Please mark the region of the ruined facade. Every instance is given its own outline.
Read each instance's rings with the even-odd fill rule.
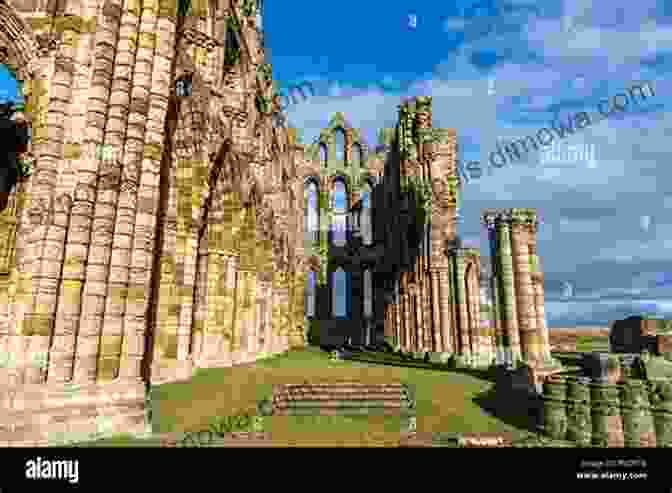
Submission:
[[[34,160],[33,175],[18,186],[1,217],[0,353],[3,361],[0,370],[0,445],[58,443],[63,436],[81,440],[101,431],[140,433],[145,429],[146,384],[190,377],[196,368],[227,365],[250,361],[303,344],[304,270],[300,247],[303,183],[297,174],[291,130],[274,126],[271,69],[265,60],[257,1],[194,2],[121,0],[78,2],[0,1],[0,46],[7,49],[3,61],[21,85],[25,103],[20,112],[32,127],[32,141],[26,156]]]
[[[299,145],[293,130],[282,125],[269,64],[265,62],[260,2],[247,0],[174,1],[124,0],[88,1],[0,0],[0,61],[14,73],[25,99],[17,116],[30,126],[33,140],[19,159],[32,164],[33,174],[16,187],[0,220],[0,446],[54,444],[121,432],[135,434],[147,431],[147,385],[189,378],[197,368],[235,365],[303,345],[313,329],[318,341],[374,343],[387,335],[405,351],[455,353],[468,364],[489,364],[504,346],[529,358],[544,351],[543,292],[529,318],[529,269],[525,271],[534,233],[497,237],[497,256],[507,256],[497,272],[496,326],[483,329],[480,322],[481,275],[478,251],[460,247],[455,227],[460,185],[455,168],[456,138],[454,131],[431,128],[431,98],[420,98],[401,106],[397,128],[383,130],[385,145],[372,151],[338,113],[315,145]]]
[[[362,154],[357,132],[342,124],[343,116],[337,115],[316,145],[325,148],[322,187],[344,180],[352,208],[344,211],[348,232],[340,248],[332,240],[324,241],[328,278],[322,298],[318,295],[318,314],[311,308],[306,315],[319,321],[320,340],[340,345],[349,338],[361,344],[386,337],[402,351],[417,353],[433,352],[455,357],[458,364],[482,366],[523,360],[536,366],[551,359],[544,311],[543,278],[536,249],[537,220],[535,210],[515,209],[484,211],[482,223],[489,231],[492,267],[482,274],[479,250],[462,246],[457,230],[461,184],[456,169],[457,140],[454,130],[432,128],[431,97],[418,97],[400,105],[397,128],[382,130],[383,144],[373,152]],[[344,132],[345,164],[333,170],[330,161],[334,154],[329,146],[331,132],[340,129]],[[342,289],[335,281],[334,270],[344,263],[350,266]],[[335,294],[345,298],[348,309],[339,318],[333,309]],[[333,216],[320,229],[322,237],[340,223]],[[373,306],[373,338],[364,306]],[[320,263],[313,252],[303,251],[318,271]],[[357,207],[363,194],[370,198],[370,208]],[[362,230],[362,217],[367,219],[372,230]],[[356,161],[350,158],[353,146],[359,146]],[[485,314],[488,323],[481,323],[483,309],[488,309]],[[306,188],[316,187],[307,178]],[[319,235],[310,237],[311,241],[318,241]],[[325,309],[319,310],[321,298]]]

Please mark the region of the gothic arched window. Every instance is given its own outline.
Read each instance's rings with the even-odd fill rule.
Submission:
[[[340,162],[345,163],[345,134],[343,128],[337,128],[334,132],[335,151],[336,155],[336,160]]]
[[[333,220],[331,227],[332,233],[332,241],[335,246],[345,246],[347,242],[347,227],[348,201],[346,183],[341,179],[337,179],[334,183],[334,188],[332,194]]]
[[[360,195],[361,199],[360,228],[363,243],[366,245],[370,245],[373,241],[373,232],[372,209],[372,188],[370,183],[366,182]]]
[[[234,31],[234,27],[228,24],[227,23],[226,29],[225,46],[224,61],[223,65],[225,74],[239,61],[241,54],[241,50],[237,35]]]
[[[348,274],[340,266],[332,275],[332,315],[336,318],[347,318],[349,313],[349,307],[350,303],[349,294],[349,283]]]
[[[373,287],[372,274],[371,269],[365,269],[363,277],[363,284],[364,300],[363,313],[365,318],[371,318],[373,315]]]
[[[257,0],[256,3],[256,27],[260,32],[262,31],[263,13],[263,1],[261,0]]]
[[[363,158],[362,148],[361,148],[360,144],[356,143],[352,145],[352,161],[353,167],[357,168],[358,169],[362,166]]]
[[[320,162],[325,169],[328,165],[328,155],[327,148],[325,144],[320,144],[319,148],[320,152]]]
[[[318,198],[319,190],[317,184],[311,180],[306,187],[305,227],[306,240],[314,242],[319,241],[319,203]]]
[[[314,317],[316,309],[316,297],[317,275],[316,271],[309,271],[307,278],[307,282],[305,292],[306,299],[305,300],[305,311],[306,317]]]

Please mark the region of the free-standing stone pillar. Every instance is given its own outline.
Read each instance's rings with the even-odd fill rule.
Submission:
[[[486,211],[483,215],[483,221],[490,228],[495,227],[495,236],[496,250],[492,260],[495,267],[492,271],[497,272],[498,293],[504,331],[504,345],[510,352],[510,360],[520,359],[520,349],[516,300],[516,290],[511,243],[511,232],[510,227],[512,220],[511,210],[501,210],[499,211]]]
[[[534,312],[536,316],[536,329],[541,345],[540,352],[545,361],[551,361],[549,333],[545,315],[545,309],[543,281],[543,273],[539,256],[537,250],[536,229],[537,225],[535,223],[535,228],[532,233],[530,239],[530,252],[533,268],[532,279],[533,283],[534,301]]]
[[[541,344],[537,337],[536,322],[534,315],[534,296],[531,275],[532,261],[529,250],[527,225],[528,215],[526,210],[518,209],[513,209],[513,221],[511,229],[511,239],[515,288],[515,298],[520,336],[521,351],[523,359],[530,362],[537,362],[541,356]],[[530,212],[529,219],[535,221],[534,213]]]
[[[520,359],[520,353],[519,330],[517,316],[516,294],[510,234],[510,214],[502,214],[499,222],[497,225],[497,232],[501,236],[501,240],[498,244],[502,271],[501,273],[502,291],[503,297],[502,301],[505,315],[505,325],[511,351],[512,359],[516,360]]]

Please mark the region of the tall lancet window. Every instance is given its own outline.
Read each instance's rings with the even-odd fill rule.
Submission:
[[[356,143],[352,145],[352,164],[355,169],[358,170],[361,168],[362,162],[362,149],[360,144]]]
[[[332,195],[333,221],[331,226],[332,232],[332,241],[335,246],[341,247],[346,245],[347,241],[347,224],[348,204],[347,189],[345,183],[342,179],[337,179],[334,183],[334,187]]]
[[[317,185],[314,181],[310,181],[307,185],[306,194],[305,223],[305,227],[306,241],[315,242],[319,241],[319,207],[318,194],[319,190]]]
[[[307,278],[307,281],[305,293],[306,298],[305,301],[305,312],[307,318],[315,317],[316,305],[316,295],[317,273],[313,271],[309,271]]]
[[[349,289],[348,274],[340,267],[335,270],[332,276],[332,313],[335,318],[348,318],[350,300],[349,299]]]
[[[371,245],[373,241],[373,233],[372,210],[371,204],[372,200],[372,189],[370,184],[368,181],[364,186],[364,187],[360,195],[361,199],[360,226],[360,229],[364,245]]]
[[[256,28],[260,31],[262,30],[263,12],[263,1],[261,0],[257,0],[256,3]]]
[[[319,149],[320,157],[320,161],[323,168],[327,168],[328,166],[328,153],[327,148],[325,144],[320,144]]]
[[[337,161],[341,164],[345,164],[345,131],[341,128],[337,128],[334,133],[335,141],[335,156]]]
[[[367,269],[364,271],[363,280],[364,285],[363,288],[364,294],[363,313],[365,318],[369,318],[373,317],[373,291],[372,274],[371,269]]]

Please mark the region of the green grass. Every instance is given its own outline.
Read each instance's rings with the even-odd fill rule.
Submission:
[[[315,382],[359,381],[369,383],[405,382],[416,385],[417,432],[484,433],[506,433],[516,436],[524,436],[524,431],[489,414],[474,401],[492,387],[491,382],[464,372],[369,364],[350,361],[331,362],[327,354],[316,348],[306,348],[250,364],[227,368],[200,370],[189,382],[169,383],[154,387],[152,394],[155,433],[203,431],[218,417],[244,413],[255,414],[258,400],[270,396],[273,384]],[[401,418],[380,416],[347,417],[323,416],[308,416],[294,417],[274,416],[266,419],[266,430],[277,445],[332,446],[358,445],[383,446],[397,443],[402,427]],[[151,440],[141,440],[120,436],[90,444],[96,446],[152,446]]]
[[[607,351],[609,351],[609,341],[608,337],[598,336],[576,336],[576,348],[577,352]]]

